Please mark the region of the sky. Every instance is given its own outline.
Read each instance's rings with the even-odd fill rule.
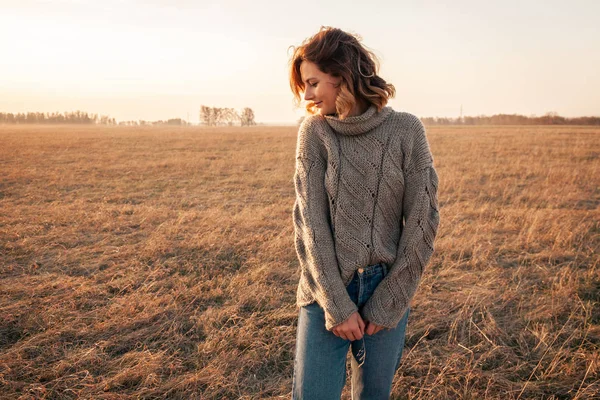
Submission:
[[[121,1],[113,0],[58,0],[54,1],[0,0],[0,112],[60,112],[80,110],[125,120],[181,118],[198,123],[200,105],[253,109],[258,123],[293,124],[305,111],[294,107],[288,79],[290,46],[297,46],[324,26],[332,26],[360,36],[363,44],[380,58],[379,76],[396,87],[396,95],[388,104],[396,110],[410,112],[420,117],[456,117],[462,115],[490,115],[499,113],[541,115],[552,111],[564,116],[600,115],[600,0],[538,1],[405,0],[357,2],[348,1],[184,0]]]

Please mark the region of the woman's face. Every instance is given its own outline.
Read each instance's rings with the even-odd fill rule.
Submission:
[[[304,100],[310,101],[316,105],[318,112],[322,115],[332,114],[336,113],[336,109],[335,102],[340,89],[340,84],[342,79],[320,71],[317,65],[309,61],[304,60],[300,65],[300,70],[301,78],[305,85]]]

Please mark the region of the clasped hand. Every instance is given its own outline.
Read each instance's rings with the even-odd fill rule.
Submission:
[[[341,338],[352,341],[362,339],[364,334],[373,335],[379,331],[386,328],[369,321],[364,321],[357,310],[342,323],[335,326],[332,331],[335,335]]]

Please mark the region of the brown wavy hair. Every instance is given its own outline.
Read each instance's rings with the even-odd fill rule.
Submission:
[[[342,79],[339,93],[336,99],[336,110],[340,119],[345,119],[360,99],[367,104],[374,104],[379,112],[386,105],[389,99],[395,96],[395,88],[392,84],[388,83],[378,75],[379,67],[379,61],[375,54],[359,42],[363,39],[357,35],[345,32],[340,29],[321,25],[319,32],[308,38],[298,47],[289,46],[294,50],[289,62],[290,70],[289,78],[295,106],[299,107],[302,100],[302,94],[305,90],[305,85],[301,78],[300,65],[305,60],[312,62],[323,72]],[[306,104],[306,109],[309,114],[316,114],[316,108],[313,103]]]

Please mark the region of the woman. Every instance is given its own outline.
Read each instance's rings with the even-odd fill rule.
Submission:
[[[434,250],[433,246],[439,223],[437,193],[438,179],[423,125],[415,115],[396,111],[385,105],[396,89],[379,76],[376,56],[362,45],[357,37],[335,28],[321,27],[320,31],[296,48],[290,61],[290,86],[298,105],[302,94],[307,102],[307,116],[300,125],[297,141],[294,180],[296,199],[293,210],[295,246],[299,261],[300,278],[297,290],[298,321],[293,378],[293,399],[339,399],[346,381],[346,359],[349,345],[352,350],[351,362],[353,399],[389,399],[393,378],[401,359],[410,304],[425,267]]]

